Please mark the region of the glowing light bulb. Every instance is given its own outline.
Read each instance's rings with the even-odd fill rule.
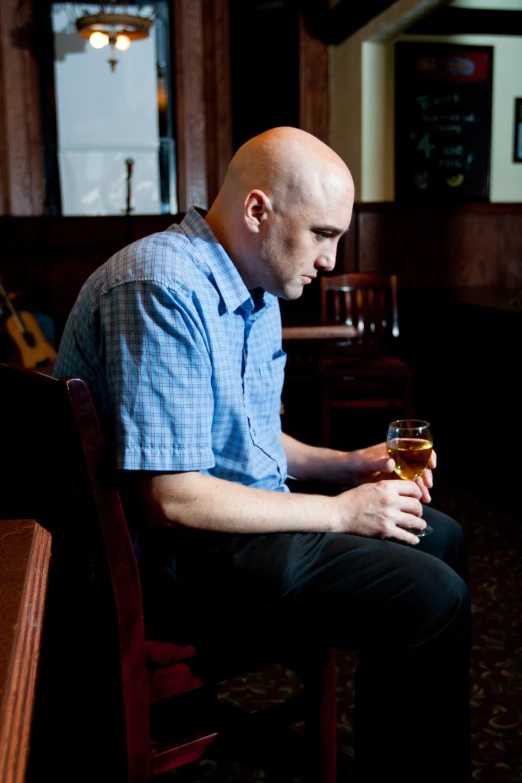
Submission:
[[[90,44],[96,49],[101,49],[109,43],[109,36],[103,32],[97,31],[91,34],[89,38]]]
[[[117,34],[115,45],[117,49],[121,51],[125,51],[129,49],[131,43],[130,39],[127,35],[123,34]]]

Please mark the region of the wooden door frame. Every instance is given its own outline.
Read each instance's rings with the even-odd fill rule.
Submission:
[[[41,124],[38,68],[33,43],[34,30],[33,23],[33,0],[3,0],[0,4],[0,215],[43,215],[44,207],[43,142]]]

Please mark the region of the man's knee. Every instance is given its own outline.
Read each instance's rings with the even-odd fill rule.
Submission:
[[[467,549],[464,530],[459,523],[449,516],[435,509],[426,507],[423,514],[424,520],[433,527],[434,532],[420,540],[418,550],[430,554],[448,564],[466,583],[468,578],[468,572]]]
[[[424,609],[427,621],[424,625],[420,624],[421,638],[419,642],[451,637],[457,640],[465,641],[469,640],[470,624],[470,599],[467,584],[456,571],[443,562],[437,560],[433,565],[423,576],[423,584],[422,589],[426,605]]]

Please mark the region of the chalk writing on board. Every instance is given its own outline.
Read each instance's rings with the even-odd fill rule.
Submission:
[[[487,198],[489,187],[489,158],[490,152],[492,47],[461,46],[430,43],[400,42],[396,47],[396,198],[409,200],[481,199]]]

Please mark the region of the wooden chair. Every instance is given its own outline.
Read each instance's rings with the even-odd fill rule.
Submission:
[[[321,276],[321,319],[323,325],[344,325],[355,331],[355,336],[324,347],[320,365],[322,389],[323,435],[324,445],[331,445],[331,418],[332,410],[345,409],[394,409],[394,415],[412,416],[414,369],[397,356],[399,339],[398,298],[397,293],[398,283],[396,275],[382,275],[370,273],[350,273],[338,275]]]
[[[293,705],[281,703],[250,716],[256,732],[262,732],[264,714],[267,726],[278,717],[292,723],[305,718],[305,744],[309,750],[310,780],[332,783],[336,780],[336,739],[335,650],[293,651],[277,647],[253,656],[227,649],[227,639],[217,639],[215,658],[203,659],[194,645],[169,643],[146,637],[139,571],[118,491],[112,486],[106,464],[102,433],[87,385],[79,379],[57,379],[12,365],[0,364],[0,406],[5,424],[0,466],[3,483],[0,518],[35,518],[52,533],[53,553],[32,747],[34,780],[41,780],[46,769],[54,780],[103,780],[145,783],[157,775],[201,758],[212,743],[234,726],[220,715],[212,700],[219,682],[278,662],[287,665],[285,656],[295,654],[295,669],[303,677],[303,693]],[[160,705],[178,718],[175,736],[158,740],[151,733],[151,710]],[[239,722],[242,726],[248,718],[243,711]],[[193,696],[197,707],[189,706]]]

